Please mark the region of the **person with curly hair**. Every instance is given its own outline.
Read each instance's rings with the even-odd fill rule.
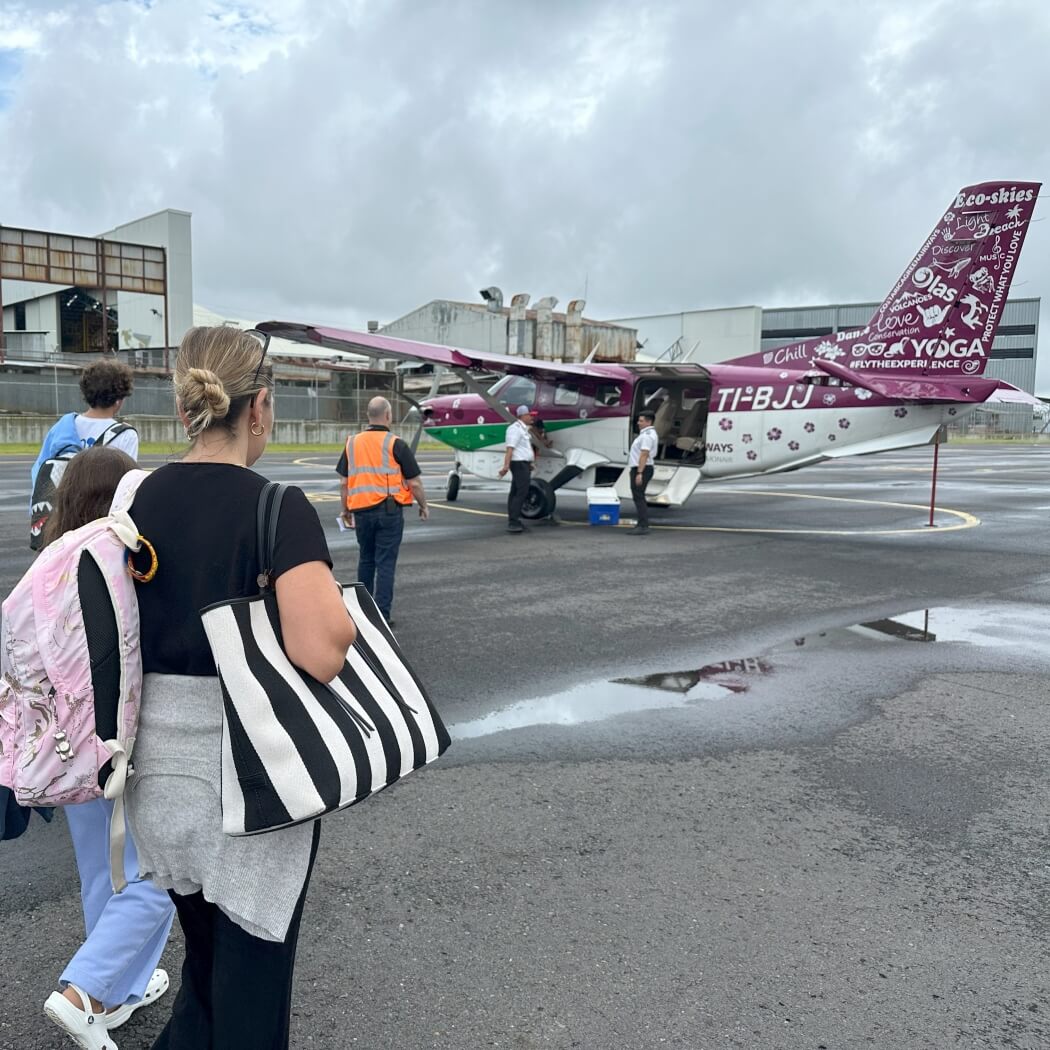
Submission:
[[[98,444],[118,449],[137,459],[140,439],[134,427],[116,418],[133,387],[133,373],[125,363],[110,359],[103,359],[90,364],[80,378],[80,390],[88,406],[87,411],[63,415],[46,435],[37,459],[31,471],[30,546],[35,550],[40,548],[44,527],[51,512],[53,495],[69,459],[80,451]]]

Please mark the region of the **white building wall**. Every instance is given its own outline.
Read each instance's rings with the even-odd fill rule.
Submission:
[[[446,300],[436,300],[384,326],[383,333],[402,338],[495,353],[508,353],[508,318],[503,314],[490,311],[483,306],[475,307]]]
[[[45,343],[49,349],[58,345],[59,319],[59,296],[55,294],[26,303],[25,316],[27,330],[35,330],[45,333]],[[13,327],[13,316],[12,323],[9,327]]]
[[[50,294],[40,298],[16,298],[16,301],[25,301],[25,331],[41,333],[44,348],[48,350],[56,350],[59,340],[59,302],[57,294]],[[16,331],[13,305],[5,305],[3,313],[3,329],[5,333],[12,333]],[[5,281],[3,289],[6,303],[9,286],[37,289],[55,287],[48,285],[41,285],[25,282]],[[39,291],[34,291],[33,295],[39,295]]]
[[[641,355],[652,360],[659,357],[679,338],[685,359],[703,364],[716,363],[759,352],[762,327],[762,310],[758,307],[746,307],[689,311],[673,314],[654,315],[616,319],[610,322],[638,329],[638,340],[646,347]]]
[[[167,248],[168,318],[168,338],[170,346],[177,346],[187,329],[193,325],[191,213],[178,210],[168,209],[117,227],[101,236],[116,240]],[[136,349],[148,347],[164,347],[164,300],[159,296],[119,291],[117,298],[119,325],[119,348]]]

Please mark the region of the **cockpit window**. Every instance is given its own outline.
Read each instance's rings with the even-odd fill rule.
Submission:
[[[490,393],[504,404],[522,404],[533,405],[536,395],[536,385],[534,381],[524,376],[508,376],[498,382],[490,389]]]
[[[596,404],[608,407],[616,406],[620,403],[621,397],[621,387],[617,384],[599,384],[596,389],[595,398]]]

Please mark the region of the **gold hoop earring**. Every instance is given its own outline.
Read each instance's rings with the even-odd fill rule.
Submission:
[[[251,424],[250,431],[253,436],[262,436],[265,432],[265,427],[260,422],[256,421]],[[257,426],[260,429],[256,429]]]

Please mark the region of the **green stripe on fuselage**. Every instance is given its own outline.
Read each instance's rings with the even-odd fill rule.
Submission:
[[[434,438],[454,448],[466,451],[473,451],[488,447],[504,447],[507,423],[486,423],[469,425],[460,424],[452,426],[447,425],[427,427],[424,431],[428,438]],[[549,433],[598,421],[594,419],[545,420],[545,429]]]

